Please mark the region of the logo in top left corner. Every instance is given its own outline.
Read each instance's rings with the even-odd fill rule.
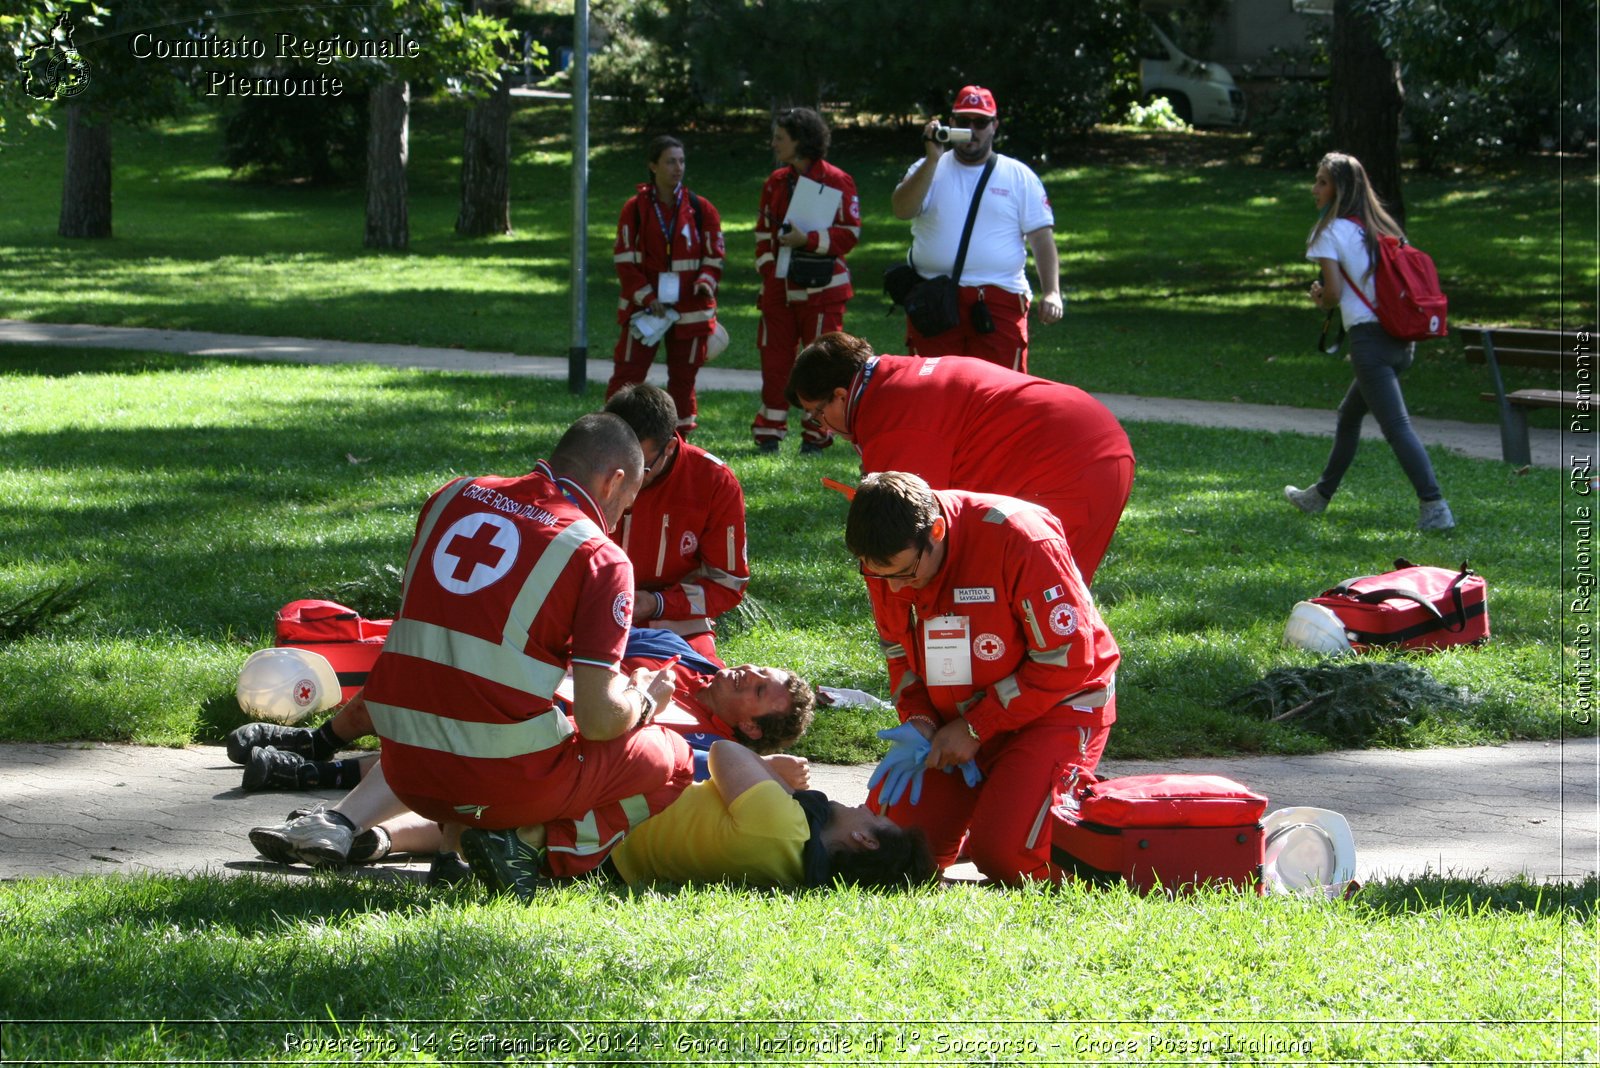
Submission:
[[[17,63],[17,67],[24,77],[24,91],[33,97],[42,100],[64,100],[80,95],[89,84],[89,64],[82,58],[73,40],[74,27],[68,13],[60,12],[49,34],[49,43],[31,47]]]
[[[514,564],[520,545],[520,534],[514,523],[504,516],[487,512],[477,512],[459,519],[447,529],[436,545],[431,560],[435,578],[446,591],[464,595],[476,592],[490,585],[506,574]]]

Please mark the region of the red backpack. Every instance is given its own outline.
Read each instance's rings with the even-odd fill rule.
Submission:
[[[1431,256],[1402,239],[1390,235],[1378,234],[1378,258],[1374,271],[1376,308],[1340,264],[1341,273],[1363,304],[1376,315],[1383,330],[1397,340],[1411,342],[1442,338],[1448,334],[1447,316],[1448,302],[1440,288],[1436,269]],[[1361,227],[1359,219],[1346,217],[1350,221]]]

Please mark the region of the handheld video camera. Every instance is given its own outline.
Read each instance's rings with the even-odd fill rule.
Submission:
[[[938,125],[934,131],[933,138],[936,142],[952,144],[970,143],[973,131],[969,128]]]

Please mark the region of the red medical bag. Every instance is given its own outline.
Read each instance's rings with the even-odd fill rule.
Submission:
[[[324,600],[299,600],[287,604],[277,612],[275,621],[276,645],[282,647],[296,647],[316,652],[327,658],[337,674],[341,688],[341,701],[348,701],[364,686],[369,672],[383,646],[393,620],[366,620],[354,610],[338,603]]]
[[[1124,880],[1143,894],[1157,888],[1182,892],[1209,883],[1262,893],[1261,875],[1265,845],[1261,821],[1268,799],[1229,779],[1214,775],[1157,774],[1104,780],[1073,788],[1054,809],[1053,862],[1083,880],[1104,884]]]
[[[1408,560],[1395,560],[1396,571],[1348,580],[1311,601],[1332,611],[1344,625],[1352,648],[1359,652],[1378,645],[1407,649],[1430,649],[1485,642],[1490,634],[1485,581],[1464,563],[1458,571],[1446,568],[1412,565]]]

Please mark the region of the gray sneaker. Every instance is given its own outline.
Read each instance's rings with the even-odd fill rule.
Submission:
[[[249,839],[261,855],[279,863],[289,863],[295,860],[315,866],[343,865],[348,863],[353,843],[358,832],[348,818],[333,810],[317,809],[287,823],[271,827],[258,827],[249,831]]]
[[[1320,514],[1325,510],[1329,502],[1315,486],[1300,489],[1292,485],[1286,485],[1283,489],[1283,493],[1286,499],[1301,511],[1307,514]]]
[[[282,833],[283,828],[313,813],[320,811],[324,806],[320,802],[310,808],[296,808],[289,813],[285,824],[272,827],[258,827],[249,831],[249,840],[261,856],[271,862],[289,866],[300,861],[299,855]]]
[[[1453,529],[1456,523],[1447,501],[1441,499],[1434,501],[1420,503],[1419,531],[1444,531]]]
[[[475,876],[492,890],[512,893],[525,900],[532,898],[540,886],[549,885],[550,880],[541,874],[546,850],[533,848],[522,841],[514,829],[489,831],[479,828],[466,828],[461,835],[461,853]]]

